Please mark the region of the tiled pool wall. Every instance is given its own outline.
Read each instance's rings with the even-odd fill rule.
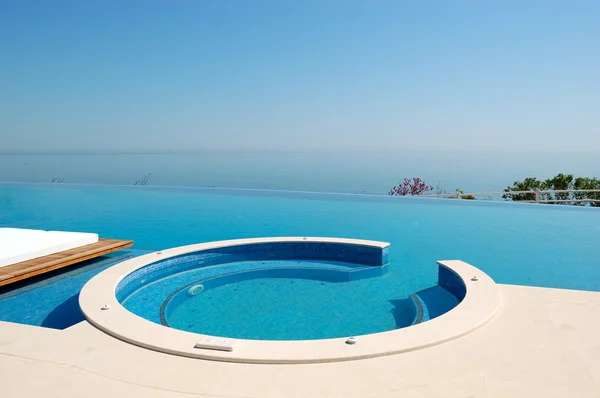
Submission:
[[[459,302],[463,300],[466,294],[466,287],[463,281],[460,276],[450,269],[440,264],[439,263],[438,280],[438,285],[445,289],[457,298]]]
[[[337,242],[307,242],[296,241],[292,242],[274,242],[245,244],[209,249],[193,253],[189,253],[156,261],[132,272],[120,281],[115,292],[118,301],[122,302],[143,284],[148,284],[173,274],[187,271],[201,267],[205,267],[234,262],[249,261],[282,260],[302,260],[333,261],[364,265],[374,268],[370,270],[362,270],[352,271],[347,274],[348,280],[352,280],[381,275],[382,267],[388,263],[388,247],[379,247]],[[156,254],[158,258],[161,254]]]

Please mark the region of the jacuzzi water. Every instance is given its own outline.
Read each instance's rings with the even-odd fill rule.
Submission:
[[[382,293],[394,298],[391,279],[388,274],[371,283],[349,282],[328,283],[323,281],[292,278],[267,278],[240,282],[216,288],[187,300],[174,311],[169,320],[170,326],[178,329],[219,336],[230,336],[247,339],[288,340],[328,338],[367,334],[410,326],[415,316],[413,304],[408,298],[382,300]],[[429,302],[429,306],[446,307],[441,313],[448,311],[458,303],[457,299],[439,287],[440,295]]]
[[[125,284],[142,286],[123,296],[117,294],[125,308],[142,317],[173,328],[210,335],[263,340],[292,340],[330,338],[381,332],[410,326],[416,318],[415,304],[408,296],[412,285],[398,286],[398,276],[388,273],[394,266],[374,267],[341,262],[281,260],[277,261],[249,261],[229,263],[217,266],[199,267],[190,271],[176,272],[166,277],[146,283],[146,276],[134,278]],[[432,286],[422,298],[433,318],[446,312],[458,304],[458,299],[439,286]],[[357,280],[342,281],[348,271],[369,273]],[[219,275],[227,275],[236,279],[223,284],[218,282]],[[174,294],[181,298],[174,309],[168,309]],[[186,267],[192,262],[184,262],[181,266]],[[287,274],[276,274],[283,269]],[[323,274],[323,270],[336,272]]]
[[[340,324],[355,325],[343,331],[343,335],[380,331],[404,325],[410,317],[403,316],[404,301],[414,292],[426,291],[438,316],[450,306],[442,291],[426,290],[437,283],[437,260],[460,259],[480,268],[498,283],[600,291],[600,259],[597,248],[600,235],[600,209],[559,206],[369,196],[205,189],[118,189],[107,187],[72,187],[64,186],[0,186],[0,226],[75,231],[94,231],[102,237],[133,239],[135,250],[157,250],[189,244],[228,239],[269,236],[325,236],[367,239],[391,242],[388,274],[355,282],[331,283],[312,280],[260,279],[239,282],[204,291],[175,309],[168,320],[174,327],[214,335],[233,334],[247,338],[297,338],[302,330],[304,338],[318,338],[337,334],[333,327]],[[37,324],[65,325],[57,316],[61,307],[76,312],[76,297],[87,273],[82,271],[77,277],[69,276],[31,286],[0,290],[0,320]],[[139,304],[134,304],[134,295],[123,304],[133,312],[156,311],[156,303],[151,306],[139,291]],[[167,294],[186,283],[164,281]],[[62,297],[58,300],[39,300],[42,289],[46,297]]]
[[[248,339],[266,339],[270,340],[287,339],[312,339],[365,334],[409,326],[414,318],[413,304],[406,299],[382,300],[380,289],[385,289],[387,295],[391,297],[389,290],[389,279],[384,276],[370,283],[350,282],[327,282],[294,278],[264,278],[240,282],[219,287],[195,296],[176,308],[169,320],[170,325],[175,328],[218,336],[229,336]]]

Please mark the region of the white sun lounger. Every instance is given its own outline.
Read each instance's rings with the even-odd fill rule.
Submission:
[[[98,242],[98,235],[94,233],[51,231],[11,228],[0,228],[0,267],[9,265],[56,253],[94,243]]]

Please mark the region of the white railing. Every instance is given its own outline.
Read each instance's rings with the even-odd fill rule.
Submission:
[[[459,192],[451,194],[430,194],[422,195],[428,197],[447,198],[462,199],[466,197],[475,197],[484,195],[490,197],[493,195],[507,195],[534,194],[534,200],[512,200],[524,203],[600,203],[600,199],[591,199],[587,198],[581,199],[543,199],[543,195],[559,193],[600,193],[600,189],[584,190],[547,190],[533,189],[535,190],[515,191],[503,191],[499,192],[497,191],[479,192],[467,193]]]

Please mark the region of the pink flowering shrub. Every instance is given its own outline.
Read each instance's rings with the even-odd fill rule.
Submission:
[[[415,196],[421,195],[428,192],[433,191],[433,186],[427,184],[419,178],[415,178],[409,179],[405,178],[403,182],[391,188],[388,194],[394,196],[404,196],[408,195]]]

